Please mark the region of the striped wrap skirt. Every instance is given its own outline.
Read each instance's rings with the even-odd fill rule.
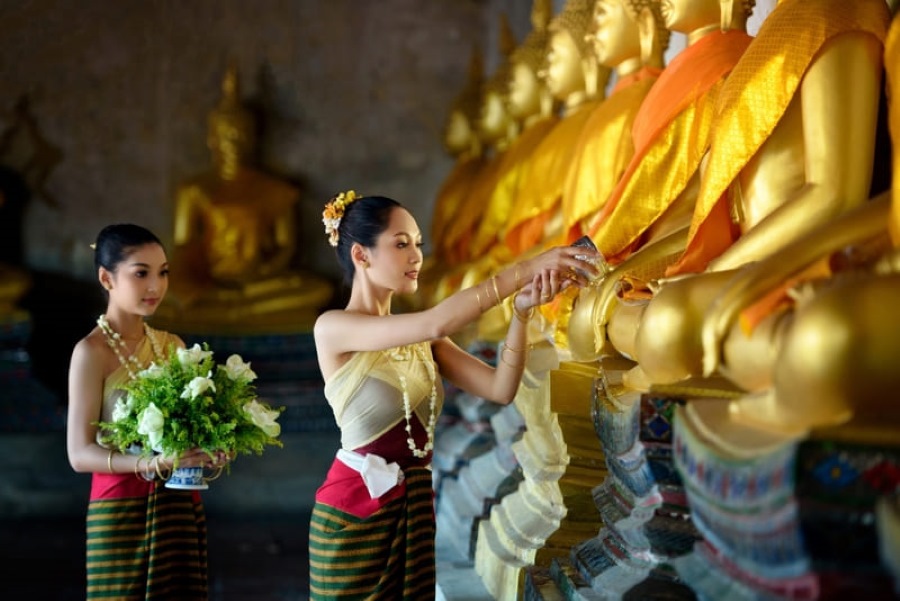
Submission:
[[[318,490],[310,522],[309,550],[310,560],[310,600],[391,600],[420,601],[435,598],[435,562],[434,545],[435,523],[432,472],[425,466],[404,467],[404,480],[380,498],[372,500],[359,474],[336,459],[322,487]]]
[[[207,537],[205,513],[199,494],[195,491],[181,491],[138,481],[133,476],[94,474],[91,498],[87,512],[87,600],[181,600],[204,601],[208,598]]]

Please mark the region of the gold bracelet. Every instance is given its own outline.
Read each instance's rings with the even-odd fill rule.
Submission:
[[[534,307],[530,308],[527,314],[523,315],[517,307],[515,303],[515,297],[512,304],[513,312],[516,318],[521,322],[525,324],[529,323],[534,314]]]
[[[496,304],[499,305],[503,302],[499,292],[497,281],[497,276],[495,275],[491,277],[491,282],[493,286],[493,289],[495,293],[497,301]]]
[[[135,477],[140,479],[141,477],[139,474],[140,464],[142,457],[138,455],[134,468],[134,473]]]
[[[514,284],[515,290],[519,290],[521,287],[521,285],[519,281],[519,264],[515,262],[514,267]]]
[[[109,473],[112,474],[114,473],[113,469],[112,460],[113,455],[115,451],[112,449],[110,449],[108,454],[108,458],[107,462],[108,468]]]
[[[503,357],[502,351],[500,355],[500,360],[505,364],[510,367],[514,369],[518,369],[524,367],[524,363],[523,365],[515,365],[505,360],[504,355]]]
[[[480,297],[480,293],[478,289],[478,288],[477,284],[473,289],[474,289],[476,295],[476,299],[478,304],[479,312],[483,314],[484,310],[482,306],[482,302]]]
[[[153,460],[155,464],[155,471],[160,480],[167,480],[169,474],[165,474],[160,468],[160,464],[159,459],[160,455],[156,455]]]
[[[526,345],[523,349],[515,349],[509,346],[508,342],[504,339],[502,346],[506,350],[516,353],[523,353],[529,351],[531,347],[530,345]]]

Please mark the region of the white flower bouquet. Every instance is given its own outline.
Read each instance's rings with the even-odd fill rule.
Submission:
[[[277,419],[284,408],[275,409],[257,398],[253,382],[257,376],[238,354],[231,355],[224,364],[216,364],[206,343],[187,349],[176,349],[162,365],[152,364],[121,387],[126,393],[116,402],[110,422],[98,422],[104,442],[122,451],[137,447],[140,453],[148,457],[156,453],[175,458],[191,448],[200,448],[212,454],[218,451],[225,451],[232,455],[247,454],[261,454],[267,445],[283,446],[279,439],[280,429]]]

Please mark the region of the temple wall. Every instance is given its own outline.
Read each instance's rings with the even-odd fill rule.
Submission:
[[[203,0],[192,2],[139,2],[41,0],[0,3],[2,95],[0,99],[0,131],[7,128],[15,102],[24,96],[46,145],[40,155],[47,166],[46,189],[56,204],[40,197],[31,198],[23,219],[26,267],[90,280],[94,276],[88,245],[102,226],[115,221],[134,221],[150,227],[168,242],[172,236],[173,193],[181,180],[207,168],[206,115],[219,99],[221,77],[230,58],[237,62],[244,98],[259,116],[261,166],[303,187],[300,266],[336,276],[336,267],[321,234],[320,208],[332,193],[347,188],[392,195],[411,206],[426,232],[435,191],[452,164],[441,147],[441,128],[452,101],[463,84],[473,43],[482,45],[489,67],[495,60],[497,14],[505,11],[520,39],[529,29],[529,3],[506,0],[415,1]],[[32,155],[24,135],[4,163],[21,169]]]

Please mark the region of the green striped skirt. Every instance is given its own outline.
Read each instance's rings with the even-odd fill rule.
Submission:
[[[435,597],[435,565],[434,544],[435,522],[431,470],[420,466],[405,468],[405,481],[378,500],[370,499],[359,474],[336,460],[323,486],[317,494],[310,522],[310,600],[352,599],[421,601]]]
[[[207,534],[204,508],[198,495],[191,491],[174,490],[159,486],[146,496],[91,499],[87,513],[87,600],[110,599],[134,601],[141,600],[181,600],[202,601],[208,599],[207,562]]]

